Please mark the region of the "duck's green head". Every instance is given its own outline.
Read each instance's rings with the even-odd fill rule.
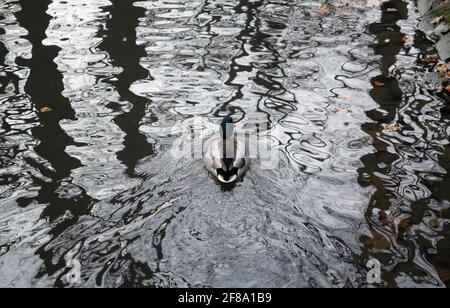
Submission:
[[[229,138],[233,135],[234,131],[234,123],[232,117],[228,116],[222,120],[222,121],[220,125],[220,133],[223,139],[225,139]]]

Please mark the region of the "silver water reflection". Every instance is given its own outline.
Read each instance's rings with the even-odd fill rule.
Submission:
[[[426,81],[425,55],[433,52],[430,43],[415,28],[417,17],[414,7],[402,1],[392,0],[381,5],[378,1],[357,1],[355,6],[343,6],[324,13],[320,1],[162,1],[82,0],[78,1],[22,0],[0,1],[0,107],[1,125],[0,240],[0,280],[2,286],[233,286],[238,287],[367,286],[368,260],[378,259],[382,266],[382,286],[444,286],[448,271],[448,174],[448,112]],[[280,163],[276,169],[252,167],[242,183],[228,191],[211,180],[200,159],[172,155],[173,145],[197,116],[215,123],[231,112],[245,131],[266,127],[269,133],[276,129]],[[395,124],[401,128],[395,132],[385,131],[380,124]],[[401,40],[405,32],[415,38],[411,45]],[[380,90],[373,84],[380,79],[388,86]],[[52,108],[52,112],[39,112],[44,107]]]

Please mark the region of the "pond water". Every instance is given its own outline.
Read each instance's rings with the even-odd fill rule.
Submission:
[[[381,263],[381,287],[445,287],[450,281],[450,188],[449,107],[435,93],[433,66],[425,58],[436,53],[432,44],[417,28],[419,14],[411,1],[354,1],[353,5],[324,6],[324,1],[276,0],[175,0],[145,1],[101,0],[0,0],[0,286],[36,287],[369,287],[367,261],[375,259]],[[231,113],[242,128],[266,127],[269,132],[277,131],[276,150],[280,158],[276,168],[266,169],[255,163],[240,183],[226,190],[209,176],[200,158],[174,154],[173,146],[199,116],[213,125]]]

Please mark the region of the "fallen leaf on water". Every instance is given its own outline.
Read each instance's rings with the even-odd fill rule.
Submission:
[[[437,219],[431,219],[428,223],[430,226],[431,227],[435,229],[437,229],[439,226],[439,220]]]
[[[338,106],[340,107],[335,107],[330,111],[337,113],[343,112],[347,112],[348,110],[347,108],[343,107],[342,107]]]
[[[380,211],[379,214],[379,218],[380,222],[384,225],[388,225],[392,224],[397,226],[398,230],[406,230],[409,226],[411,221],[407,218],[397,218],[390,216],[390,214],[384,211]]]
[[[406,218],[404,219],[402,219],[398,221],[398,228],[399,230],[403,230],[407,229],[410,224],[410,220]]]
[[[442,16],[438,17],[434,19],[431,21],[429,22],[432,24],[439,24],[442,20],[444,17],[445,16]]]
[[[363,239],[363,243],[368,246],[379,250],[384,250],[388,249],[391,245],[388,239],[382,235],[378,233],[375,232],[373,235],[373,238],[367,238]]]
[[[449,85],[445,88],[446,90],[446,91],[450,93],[450,85]]]
[[[326,15],[331,13],[331,10],[332,8],[330,4],[322,4],[318,10],[317,13],[317,15]]]
[[[383,129],[387,130],[391,132],[395,132],[399,130],[400,128],[400,127],[394,124],[382,124]]]
[[[47,107],[42,107],[41,109],[40,107],[40,112],[42,113],[46,113],[54,111],[51,109],[53,108]]]
[[[406,35],[402,36],[402,41],[406,43],[409,43],[413,41],[413,37],[410,35]]]
[[[347,96],[338,96],[337,98],[341,100],[346,100],[346,101],[351,99],[351,97]]]
[[[379,81],[375,81],[374,84],[376,87],[383,87],[385,84],[383,82]]]
[[[427,55],[426,57],[426,61],[428,64],[437,62],[439,60],[439,56],[437,55]]]
[[[382,224],[385,225],[389,224],[389,219],[388,214],[384,211],[380,211],[379,215],[379,219]]]
[[[446,64],[440,64],[437,69],[439,73],[442,78],[446,77],[449,72]]]

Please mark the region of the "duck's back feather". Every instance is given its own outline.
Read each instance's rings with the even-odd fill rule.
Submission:
[[[220,176],[225,177],[233,178],[233,174],[236,174],[236,177],[240,177],[245,172],[249,165],[249,161],[245,156],[245,148],[241,142],[234,138],[226,139],[216,138],[209,141],[205,146],[206,149],[204,157],[205,167],[214,175],[220,179]]]

